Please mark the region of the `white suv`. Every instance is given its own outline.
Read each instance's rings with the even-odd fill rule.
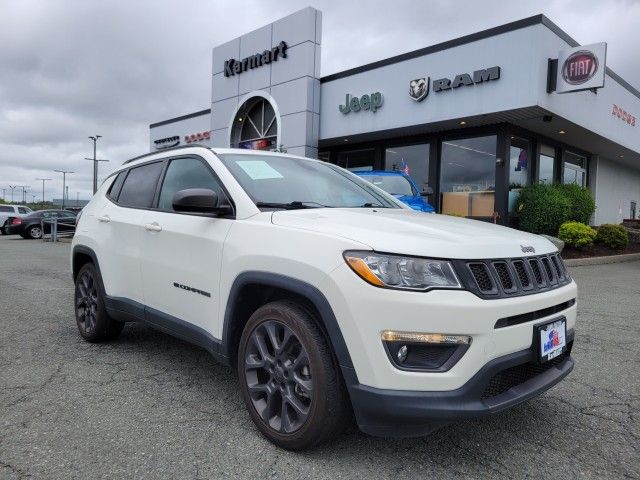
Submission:
[[[423,435],[454,420],[490,414],[537,396],[563,379],[573,369],[572,348],[576,318],[576,288],[554,246],[545,238],[482,222],[413,211],[373,185],[332,164],[288,155],[241,150],[188,147],[143,156],[129,161],[107,179],[81,214],[73,241],[71,263],[75,285],[76,318],[81,335],[91,343],[117,337],[126,321],[140,321],[205,348],[221,361],[236,367],[243,398],[254,423],[269,440],[287,449],[307,449],[338,434],[352,415],[363,432],[383,436]]]

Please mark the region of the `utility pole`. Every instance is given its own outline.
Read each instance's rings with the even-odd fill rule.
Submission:
[[[20,186],[16,186],[13,188],[21,188],[22,190],[22,203],[26,203],[26,190],[30,188],[30,186],[18,185]],[[12,203],[13,201],[13,196],[12,198]]]
[[[76,192],[76,207],[80,206],[79,205],[79,192]]]
[[[66,174],[71,174],[76,173],[72,171],[58,170],[54,170],[54,172],[61,173],[63,174],[63,189],[62,194],[63,192],[62,199],[62,204],[61,208],[64,209],[65,202],[66,182]]]
[[[2,191],[2,199],[6,201],[6,197],[5,195],[6,189],[3,188]]]
[[[69,196],[69,187],[67,184],[66,189],[66,199],[65,199],[68,204]]]
[[[14,201],[14,190],[19,187],[15,186],[13,186],[9,185],[9,187],[11,190],[11,201],[12,205]]]
[[[97,190],[98,174],[98,162],[107,162],[110,160],[102,159],[97,159],[96,154],[97,143],[98,139],[102,137],[101,135],[96,135],[87,137],[93,141],[93,158],[85,158],[85,160],[89,160],[94,162],[93,167],[93,194],[95,194]]]
[[[45,182],[48,181],[53,180],[49,178],[37,178],[36,180],[42,181],[42,203],[46,202],[45,201]]]

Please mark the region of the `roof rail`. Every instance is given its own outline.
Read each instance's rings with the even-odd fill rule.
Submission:
[[[160,153],[179,150],[188,148],[199,147],[210,149],[211,147],[201,144],[194,143],[194,144],[178,146],[174,147],[166,148],[159,151],[146,153],[135,157],[125,161],[123,164],[124,165],[143,158]]]

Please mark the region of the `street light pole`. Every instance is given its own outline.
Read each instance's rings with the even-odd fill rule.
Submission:
[[[12,205],[14,201],[14,191],[17,187],[18,186],[13,186],[9,185],[9,187],[11,190],[11,201]]]
[[[54,170],[54,172],[62,173],[63,175],[63,179],[62,204],[61,208],[64,209],[65,203],[66,180],[66,174],[71,174],[76,173],[72,171],[58,170]]]
[[[42,203],[46,202],[45,201],[45,182],[48,181],[53,180],[49,178],[37,178],[36,180],[42,181]]]
[[[98,174],[98,162],[107,162],[110,160],[102,159],[97,159],[96,155],[97,147],[97,143],[98,139],[102,137],[101,135],[96,135],[87,137],[93,141],[93,158],[85,158],[85,160],[89,160],[94,162],[93,165],[93,193],[95,194],[97,190]]]

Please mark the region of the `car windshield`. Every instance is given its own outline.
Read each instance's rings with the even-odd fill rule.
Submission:
[[[407,178],[401,175],[363,175],[362,178],[366,180],[389,193],[394,195],[413,196],[415,195],[411,184]]]
[[[327,163],[273,155],[231,154],[221,154],[219,157],[245,191],[260,208],[267,208],[368,207],[401,208],[392,199],[376,190],[358,177],[338,167]]]

